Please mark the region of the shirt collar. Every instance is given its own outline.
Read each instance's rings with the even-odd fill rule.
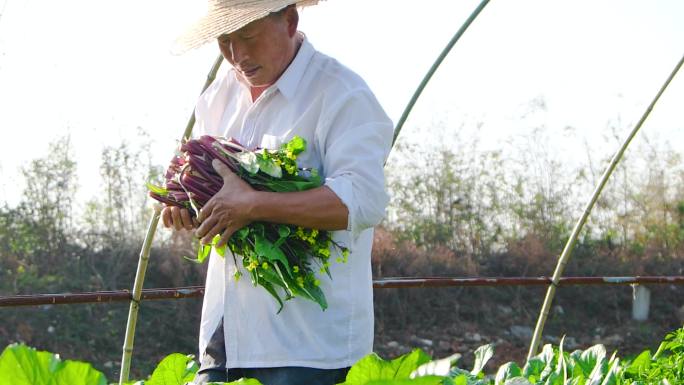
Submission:
[[[288,67],[275,84],[277,88],[287,99],[291,99],[295,94],[302,79],[308,65],[315,52],[314,48],[304,34],[304,36],[301,45],[295,57]]]

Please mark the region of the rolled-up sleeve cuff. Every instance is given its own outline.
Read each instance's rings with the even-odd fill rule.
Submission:
[[[326,178],[324,185],[333,191],[347,208],[348,212],[347,227],[347,231],[353,232],[352,231],[354,227],[353,202],[353,190],[352,183],[349,179],[342,177],[336,177],[332,178]]]

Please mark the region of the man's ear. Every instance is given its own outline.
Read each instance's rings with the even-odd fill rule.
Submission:
[[[288,33],[289,36],[292,37],[296,34],[298,25],[299,18],[297,9],[295,5],[289,5],[285,11],[284,17],[287,23]]]

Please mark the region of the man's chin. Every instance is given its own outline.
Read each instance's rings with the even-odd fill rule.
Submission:
[[[266,88],[275,83],[275,80],[271,81],[269,80],[265,80],[260,76],[253,76],[249,77],[242,73],[238,72],[240,78],[243,83],[252,88]]]

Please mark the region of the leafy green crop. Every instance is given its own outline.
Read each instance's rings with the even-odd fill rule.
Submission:
[[[87,363],[68,360],[64,361],[56,354],[36,350],[20,344],[12,344],[5,348],[0,358],[0,385],[107,385],[106,377]]]
[[[644,351],[628,364],[625,369],[625,379],[632,382],[624,382],[633,385],[658,384],[684,384],[684,327],[676,331],[667,335],[657,351],[652,357],[649,350]]]
[[[609,357],[604,345],[595,345],[585,350],[564,351],[562,340],[559,346],[545,345],[540,353],[528,361],[522,368],[512,361],[499,367],[495,374],[484,374],[484,367],[493,356],[494,352],[492,345],[484,345],[476,350],[474,367],[469,371],[458,367],[459,353],[440,360],[432,360],[430,356],[418,349],[389,361],[383,359],[373,353],[358,361],[350,370],[343,385],[676,385],[684,384],[684,328],[668,334],[654,355],[646,350],[631,360],[620,360],[615,353]],[[63,361],[55,354],[37,351],[24,345],[13,344],[7,347],[0,357],[0,385],[107,385],[104,375],[87,363],[72,361]],[[148,379],[129,382],[125,385],[184,385],[192,381],[198,369],[191,356],[175,353],[163,359]],[[252,379],[243,379],[228,383],[211,383],[215,385],[262,385],[259,381]]]

